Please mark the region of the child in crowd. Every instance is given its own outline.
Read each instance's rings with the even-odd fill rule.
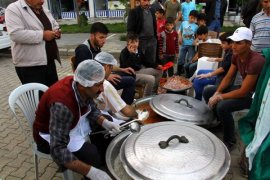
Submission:
[[[137,35],[131,33],[127,35],[127,46],[121,51],[120,56],[120,67],[123,68],[131,67],[135,72],[136,76],[136,83],[144,84],[146,85],[144,93],[144,96],[148,96],[156,93],[159,83],[160,79],[162,75],[162,71],[158,69],[162,69],[162,65],[152,64],[147,64],[145,60],[143,54],[139,48],[138,50],[139,43],[139,39]]]
[[[180,51],[180,56],[178,60],[177,75],[182,75],[180,74],[184,73],[183,69],[183,65],[185,64],[186,55],[187,57],[187,62],[189,63],[194,55],[195,53],[194,38],[195,40],[195,33],[198,27],[196,23],[195,24],[198,13],[196,10],[192,10],[189,14],[189,21],[184,21],[182,22],[180,27],[179,28],[179,45],[182,45]]]
[[[179,49],[178,42],[178,35],[176,31],[174,29],[174,19],[169,17],[170,18],[167,18],[165,25],[165,30],[161,32],[159,40],[159,57],[162,62],[162,66],[163,65],[169,62],[174,62],[178,56]],[[174,69],[175,68],[171,67],[167,70],[169,78],[170,77],[173,76],[174,72]],[[165,70],[164,73],[166,77],[167,75],[166,71]]]
[[[181,7],[182,19],[184,21],[188,21],[189,19],[189,15],[192,10],[196,10],[196,6],[195,3],[190,0],[185,0],[185,2],[181,3]]]
[[[201,100],[202,98],[202,94],[203,90],[206,85],[211,85],[215,84],[218,86],[230,68],[232,55],[232,39],[226,39],[234,33],[231,32],[224,32],[219,38],[221,42],[221,46],[224,51],[224,54],[222,58],[211,58],[207,61],[210,61],[219,62],[218,67],[215,71],[211,70],[199,70],[198,73],[197,77],[194,79],[193,86],[195,90],[196,95],[195,96],[196,99]]]
[[[212,42],[211,39],[208,38],[208,30],[207,26],[201,26],[197,28],[196,36],[197,36],[193,43],[195,44],[192,44],[197,46],[201,43],[210,43]],[[195,73],[197,66],[198,56],[198,52],[197,52],[192,59],[190,63],[186,63],[185,65],[186,77],[189,78]]]
[[[197,19],[197,25],[200,26],[206,26],[206,14],[204,13],[199,13]]]
[[[158,9],[155,14],[156,15],[157,31],[157,35],[159,40],[160,34],[161,32],[165,30],[165,21],[166,23],[165,15],[165,11],[162,9]]]

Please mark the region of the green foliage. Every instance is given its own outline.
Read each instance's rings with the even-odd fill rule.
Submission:
[[[129,4],[130,0],[119,0],[119,2],[125,6],[126,8],[128,4]]]
[[[86,15],[84,14],[86,13],[82,13],[79,17],[80,21],[79,20],[79,25],[80,27],[85,26],[89,25],[88,24],[88,20]]]

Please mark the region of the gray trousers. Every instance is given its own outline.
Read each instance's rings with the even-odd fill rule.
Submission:
[[[163,71],[152,68],[143,68],[138,71],[136,71],[136,82],[144,84],[146,84],[146,87],[144,92],[144,96],[148,96],[157,93],[157,89],[159,85],[160,78],[162,77],[162,72]]]

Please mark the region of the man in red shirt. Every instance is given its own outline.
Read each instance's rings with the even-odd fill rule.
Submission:
[[[255,52],[250,49],[251,46],[252,34],[251,30],[245,27],[241,27],[236,29],[233,35],[229,37],[233,42],[232,48],[233,54],[231,65],[229,71],[221,82],[219,86],[212,86],[204,88],[203,96],[205,100],[208,104],[210,108],[213,108],[216,113],[218,119],[223,123],[224,129],[224,133],[223,140],[229,151],[233,149],[236,142],[235,131],[234,120],[231,113],[237,111],[244,109],[249,109],[252,102],[252,95],[255,89],[258,78],[265,62],[265,60],[259,53]],[[238,70],[243,80],[242,84],[239,86],[230,86]]]

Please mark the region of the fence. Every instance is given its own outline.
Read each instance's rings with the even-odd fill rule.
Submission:
[[[125,13],[125,10],[96,10],[96,17],[123,17]],[[61,15],[62,19],[76,19],[76,12],[72,11],[70,12],[62,12]],[[85,13],[85,14],[89,19],[90,15],[89,17],[89,11],[81,11],[79,12],[80,14]]]

